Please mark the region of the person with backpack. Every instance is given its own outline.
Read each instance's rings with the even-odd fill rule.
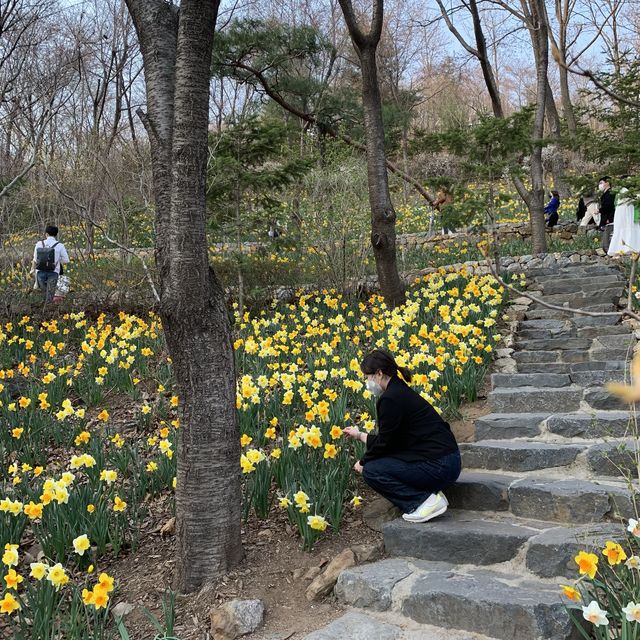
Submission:
[[[34,249],[33,264],[36,271],[36,279],[38,287],[44,293],[46,302],[52,302],[59,277],[62,271],[62,265],[69,263],[69,257],[65,246],[57,240],[58,231],[58,227],[54,225],[48,225],[45,230],[45,239],[37,242]]]
[[[378,422],[378,433],[361,432],[357,427],[346,427],[343,434],[366,444],[366,451],[362,459],[355,464],[354,470],[362,475],[368,485],[403,511],[403,520],[414,523],[423,523],[443,514],[447,510],[448,502],[443,492],[457,480],[461,471],[461,458],[458,445],[449,425],[421,395],[410,387],[411,373],[399,365],[387,350],[377,349],[365,356],[360,365],[361,370],[366,379],[366,389],[377,398],[376,406]]]

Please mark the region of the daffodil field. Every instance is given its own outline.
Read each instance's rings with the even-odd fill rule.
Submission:
[[[0,535],[5,573],[0,609],[0,624],[8,625],[17,638],[105,638],[112,590],[117,587],[100,563],[137,544],[140,523],[150,499],[171,500],[175,484],[175,447],[181,403],[173,388],[171,361],[165,350],[159,318],[151,313],[142,318],[122,313],[113,317],[68,313],[56,319],[40,321],[27,317],[0,326],[0,445],[5,463],[1,470]],[[471,400],[501,337],[496,327],[504,292],[491,277],[441,270],[411,287],[406,305],[391,312],[378,295],[354,304],[331,290],[302,295],[292,304],[274,306],[255,315],[236,313],[235,346],[238,372],[237,397],[242,449],[240,464],[244,490],[244,512],[264,519],[280,510],[298,529],[305,547],[310,549],[323,531],[338,531],[346,509],[356,509],[361,501],[352,467],[363,445],[343,437],[343,427],[355,424],[368,431],[375,429],[375,403],[364,387],[358,361],[370,347],[388,347],[400,363],[415,371],[414,386],[441,411],[450,416],[464,398]]]

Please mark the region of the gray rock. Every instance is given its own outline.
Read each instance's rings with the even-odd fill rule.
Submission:
[[[560,362],[553,362],[549,363],[519,363],[517,368],[519,373],[552,373],[565,374],[569,372],[570,365],[568,363]]]
[[[379,497],[364,505],[362,512],[363,522],[371,529],[378,532],[382,532],[383,524],[398,517],[401,515],[401,511],[385,498]]]
[[[540,425],[544,419],[548,417],[548,413],[490,413],[475,420],[475,437],[476,441],[485,440],[493,440],[526,437],[533,437],[539,435],[540,431]]]
[[[423,525],[417,525],[400,519],[386,524],[384,530],[385,547],[389,555],[419,558],[423,560],[438,561],[443,559],[456,564],[465,564],[488,565],[507,561],[515,557],[523,545],[535,532],[530,528],[509,523],[478,519],[471,519],[462,512],[450,512]]]
[[[587,350],[567,350],[562,352],[561,357],[561,361],[568,363],[576,363],[585,362],[589,361],[591,352]]]
[[[614,316],[599,316],[594,317],[588,316],[578,316],[573,319],[573,321],[576,327],[599,327],[603,326],[614,325],[618,322],[619,318]]]
[[[594,445],[590,447],[587,453],[587,462],[595,474],[603,476],[613,476],[621,479],[630,477],[637,480],[638,468],[636,442],[631,440],[614,443],[603,443]]]
[[[362,613],[350,612],[321,629],[305,636],[305,640],[397,640],[402,632],[401,628],[387,623],[380,622]]]
[[[607,539],[621,542],[625,539],[624,528],[617,524],[597,524],[593,525],[566,527],[557,527],[535,535],[530,539],[526,556],[526,567],[535,574],[543,578],[550,578],[561,576],[572,578],[576,578],[576,565],[574,559],[578,552],[582,550],[593,551],[599,554]]]
[[[589,388],[584,390],[584,399],[589,405],[595,409],[608,410],[623,410],[628,409],[628,404],[621,399],[605,390],[597,388]]]
[[[506,511],[509,505],[508,490],[514,479],[502,475],[477,472],[463,471],[457,482],[445,491],[452,508],[482,511]]]
[[[628,432],[631,415],[628,411],[594,411],[590,413],[583,412],[551,415],[546,422],[547,429],[551,432],[568,438],[577,437],[589,438],[612,437],[617,438],[624,437]]]
[[[634,335],[628,333],[622,334],[607,335],[601,334],[597,337],[595,346],[599,343],[603,348],[626,349],[632,347],[636,341]]]
[[[612,509],[607,488],[584,480],[550,480],[531,478],[527,478],[514,482],[509,489],[509,503],[511,512],[516,516],[557,522],[578,523],[587,523],[601,521]],[[616,492],[616,488],[611,489]]]
[[[488,403],[492,412],[499,413],[535,413],[542,408],[550,412],[567,412],[579,409],[582,393],[582,389],[578,387],[566,387],[557,389],[551,388],[522,387],[515,389],[496,389],[488,394]]]
[[[343,571],[338,578],[334,592],[339,601],[352,606],[380,611],[388,610],[391,605],[393,588],[399,582],[411,574],[412,570],[406,560],[393,558]]]
[[[484,441],[460,445],[464,467],[468,468],[494,470],[499,469],[510,471],[529,471],[569,465],[574,462],[578,454],[585,447],[577,445],[553,444],[537,442],[505,441]]]
[[[590,358],[597,361],[626,360],[632,356],[634,350],[625,348],[604,347],[600,348],[595,346],[590,351]]]
[[[594,360],[590,360],[585,362],[571,364],[570,369],[571,372],[599,371],[606,370],[627,371],[629,367],[626,360],[611,360],[611,359],[600,361]]]
[[[438,625],[487,635],[503,640],[536,640],[543,639],[564,640],[577,637],[563,604],[559,600],[557,587],[534,583],[517,583],[517,576],[502,575],[483,570],[457,574],[449,571],[429,571],[418,577],[412,587],[410,593],[401,600],[401,612],[420,623],[432,623],[437,619]]]
[[[214,640],[232,640],[246,634],[252,633],[263,623],[264,615],[264,606],[261,600],[236,600],[227,602],[214,610],[211,614],[211,633]]]
[[[609,382],[624,382],[627,373],[623,370],[596,370],[594,371],[590,371],[574,372],[570,374],[571,381],[575,384],[578,384],[585,387],[600,385],[604,385]]]
[[[123,601],[115,605],[111,610],[112,615],[116,621],[121,620],[135,610],[135,606],[127,602]]]
[[[592,340],[588,338],[570,337],[558,337],[560,338],[540,339],[520,339],[516,340],[517,348],[524,351],[551,351],[558,350],[562,351],[569,350],[585,350],[590,348]]]
[[[497,373],[491,375],[492,388],[495,389],[499,387],[511,388],[518,387],[555,387],[555,388],[567,386],[571,384],[571,380],[567,374],[541,373],[533,373],[503,374]]]
[[[559,351],[549,351],[545,350],[537,351],[518,351],[513,353],[511,357],[519,363],[543,363],[559,361]]]

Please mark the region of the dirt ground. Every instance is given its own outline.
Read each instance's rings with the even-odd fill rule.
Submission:
[[[382,540],[381,534],[371,530],[363,522],[360,510],[350,509],[339,533],[322,536],[311,553],[302,551],[300,538],[283,516],[276,515],[264,523],[252,518],[242,529],[245,557],[239,568],[197,594],[176,598],[177,619],[174,634],[181,640],[205,640],[210,638],[210,613],[216,606],[234,598],[262,600],[265,606],[265,624],[258,632],[246,637],[252,640],[298,640],[311,631],[323,626],[340,615],[342,610],[331,597],[311,604],[303,594],[310,580],[294,576],[295,569],[315,567],[326,563],[345,549],[357,544],[373,544]],[[148,640],[156,635],[142,608],[161,618],[163,593],[171,586],[175,551],[174,536],[160,534],[160,528],[170,520],[169,512],[156,512],[153,522],[137,550],[111,563],[108,570],[114,573],[120,585],[114,604],[125,602],[136,607],[125,619],[125,624],[132,640]],[[361,494],[367,502],[377,495],[363,486]]]

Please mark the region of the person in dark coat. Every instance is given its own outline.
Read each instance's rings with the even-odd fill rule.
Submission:
[[[599,229],[603,230],[607,224],[611,224],[614,222],[615,206],[615,196],[611,189],[611,179],[609,176],[605,176],[599,180],[598,188],[601,193],[599,210],[600,216],[600,222]]]
[[[383,350],[375,350],[368,354],[361,363],[361,369],[366,378],[367,389],[378,398],[376,405],[378,424],[378,433],[363,433],[356,427],[346,427],[344,434],[367,444],[364,457],[353,466],[362,475],[367,484],[402,510],[404,520],[416,523],[425,522],[442,514],[447,510],[448,502],[442,491],[457,481],[461,471],[461,458],[458,445],[449,425],[427,401],[407,384],[411,379],[411,374],[406,368],[398,366],[391,354]]]
[[[558,211],[560,204],[560,199],[559,192],[555,190],[551,192],[551,197],[549,201],[545,207],[544,212],[546,216],[546,227],[553,228],[557,224],[559,217]]]
[[[580,196],[576,210],[576,220],[579,224],[582,221],[587,211],[587,205],[585,201],[585,196],[588,194],[584,193]]]

